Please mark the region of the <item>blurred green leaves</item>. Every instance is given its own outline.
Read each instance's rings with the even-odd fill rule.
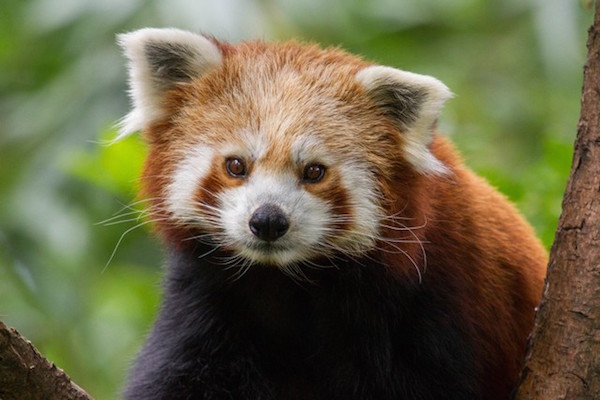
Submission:
[[[142,164],[146,153],[146,149],[139,137],[129,136],[115,143],[113,139],[117,137],[117,130],[109,129],[102,134],[95,150],[91,152],[80,149],[76,152],[65,167],[67,172],[72,176],[111,192],[137,194],[137,182],[141,173]]]

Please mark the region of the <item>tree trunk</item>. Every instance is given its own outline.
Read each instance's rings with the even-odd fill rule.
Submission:
[[[50,400],[88,400],[92,398],[74,383],[70,379],[62,370],[41,356],[31,343],[21,336],[16,330],[8,328],[0,321],[0,400],[35,400],[39,399]]]
[[[588,57],[585,65],[581,112],[571,173],[563,201],[563,211],[559,221],[555,242],[551,249],[548,273],[542,301],[538,311],[525,366],[516,396],[517,400],[556,399],[600,399],[600,5],[596,4],[595,23],[589,30],[588,43]]]

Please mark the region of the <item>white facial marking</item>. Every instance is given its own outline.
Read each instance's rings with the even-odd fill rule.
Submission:
[[[291,148],[293,161],[299,164],[311,162],[318,162],[326,166],[335,163],[336,159],[327,149],[320,140],[315,137],[307,136],[302,136],[294,141]]]
[[[356,252],[361,252],[373,247],[378,236],[380,222],[383,213],[379,205],[377,190],[374,185],[374,178],[371,172],[369,172],[359,160],[343,162],[342,167],[343,172],[341,175],[342,185],[346,188],[354,218],[351,230],[342,235],[341,239],[343,246]]]
[[[209,173],[213,159],[214,152],[210,147],[202,145],[198,145],[189,150],[183,159],[176,168],[171,181],[167,188],[166,206],[175,219],[184,222],[199,222],[198,205],[195,199],[195,195],[203,178]]]
[[[232,246],[238,254],[251,261],[257,262],[270,263],[283,266],[310,258],[324,233],[323,229],[330,217],[331,209],[325,202],[298,186],[298,178],[290,173],[277,174],[266,171],[255,171],[244,185],[223,191],[220,198],[222,206],[221,213],[224,233],[231,241]],[[265,250],[265,244],[255,237],[250,230],[248,223],[254,211],[264,204],[272,204],[278,206],[286,216],[290,225],[289,229],[283,237],[268,245],[269,249]]]
[[[247,130],[243,130],[238,135],[239,139],[235,142],[226,144],[219,148],[219,153],[225,157],[236,155],[242,157],[248,160],[256,160],[262,156],[268,149],[268,144],[263,134],[252,134]]]

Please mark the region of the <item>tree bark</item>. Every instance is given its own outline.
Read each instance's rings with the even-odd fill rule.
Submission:
[[[517,400],[556,399],[600,399],[600,5],[596,4],[594,25],[589,29],[588,44],[588,56],[584,69],[581,112],[574,152],[572,170],[563,200],[563,211],[559,221],[555,241],[552,247],[543,298],[537,313],[527,358],[516,396]]]
[[[0,321],[0,400],[35,400],[39,399],[50,400],[88,400],[92,399],[85,391],[80,388],[60,369],[40,355],[33,345],[19,334],[16,330],[7,327]]]

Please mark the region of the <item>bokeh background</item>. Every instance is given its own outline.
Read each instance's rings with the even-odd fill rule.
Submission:
[[[209,33],[231,41],[255,38],[280,40],[293,37],[341,47],[381,63],[438,77],[457,93],[444,110],[440,128],[453,138],[468,164],[508,195],[533,224],[547,247],[551,246],[570,164],[579,110],[587,28],[593,17],[587,5],[576,0],[336,0],[187,0],[163,1],[122,0],[2,0],[0,7],[0,320],[15,327],[97,399],[117,398],[129,365],[150,325],[160,297],[159,284],[163,255],[136,203],[137,177],[145,150],[138,135],[108,147],[105,143],[116,135],[112,126],[128,109],[124,61],[115,42],[115,34],[147,26],[172,26]]]

